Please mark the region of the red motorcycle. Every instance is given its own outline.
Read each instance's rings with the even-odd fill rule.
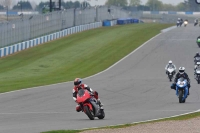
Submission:
[[[85,89],[80,89],[77,94],[77,102],[80,106],[82,110],[82,112],[83,112],[88,116],[90,120],[94,120],[95,117],[99,117],[97,118],[102,119],[105,117],[104,109],[100,107],[98,103],[97,104],[97,100],[93,97],[95,96],[87,90]]]

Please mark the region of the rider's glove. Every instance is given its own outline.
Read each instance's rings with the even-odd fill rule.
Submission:
[[[73,97],[74,101],[77,102],[77,101],[76,97]]]
[[[191,86],[189,83],[188,85],[189,89]]]
[[[90,92],[90,95],[93,96],[94,96],[94,92]]]

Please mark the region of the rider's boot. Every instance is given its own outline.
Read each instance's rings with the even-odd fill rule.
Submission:
[[[102,105],[103,107],[103,105],[100,100],[101,99],[97,99],[97,105],[98,103],[100,107],[103,108]]]

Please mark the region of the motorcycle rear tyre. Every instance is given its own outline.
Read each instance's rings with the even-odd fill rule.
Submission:
[[[182,101],[182,103],[186,103],[185,102],[186,99]]]
[[[171,83],[172,80],[172,76],[170,75],[168,75],[169,80]]]

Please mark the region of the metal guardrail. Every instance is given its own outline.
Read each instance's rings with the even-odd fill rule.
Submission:
[[[62,30],[58,32],[53,33],[48,35],[43,36],[33,39],[19,43],[9,46],[2,48],[0,48],[0,58],[23,50],[39,45],[56,39],[76,33],[91,29],[102,27],[102,22],[97,22],[93,23],[87,24],[84,25],[76,26]],[[112,25],[111,26],[117,25],[116,24],[116,20],[111,21]]]
[[[10,46],[11,45],[28,40],[42,36],[55,32],[63,30],[72,27],[96,22],[100,22],[104,20],[110,20],[120,18],[125,18],[129,16],[129,13],[119,7],[112,6],[112,7],[101,6],[99,7],[94,7],[83,9],[70,9],[63,11],[58,11],[50,13],[37,15],[25,15],[21,16],[21,18],[2,23],[0,23],[0,47]],[[108,8],[111,9],[111,13],[108,12]]]

